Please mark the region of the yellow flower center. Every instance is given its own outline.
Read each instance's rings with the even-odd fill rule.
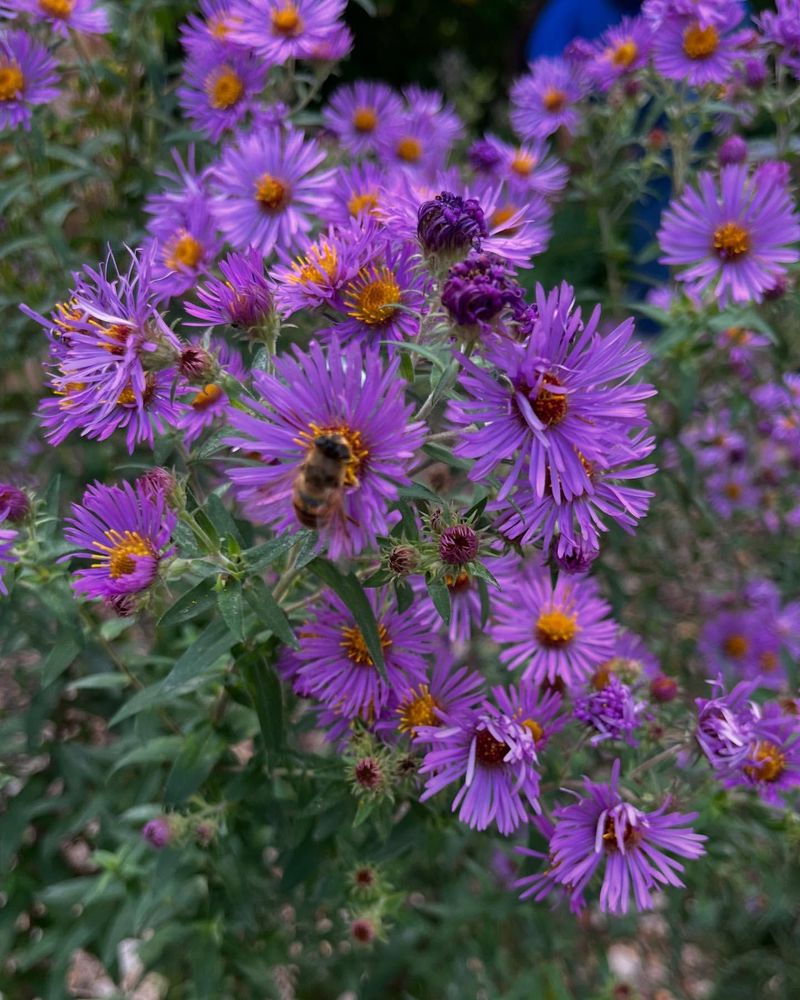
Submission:
[[[292,265],[293,272],[288,279],[294,283],[308,285],[323,285],[328,281],[332,281],[336,272],[337,264],[337,256],[336,249],[326,243],[321,245],[317,244],[312,245],[305,255],[300,255]]]
[[[723,643],[723,651],[730,657],[736,659],[741,659],[747,654],[750,644],[748,639],[744,636],[740,634],[734,634],[727,637]]]
[[[419,161],[422,155],[422,144],[418,138],[407,136],[399,140],[396,147],[397,154],[401,160],[410,163],[415,163]]]
[[[728,222],[716,228],[713,237],[713,246],[719,257],[725,259],[736,258],[749,252],[750,248],[750,239],[748,231],[741,226],[734,222]]]
[[[205,89],[210,101],[211,107],[217,110],[225,110],[236,104],[242,96],[244,89],[244,85],[242,80],[231,66],[224,66],[212,72],[206,79]]]
[[[349,200],[347,204],[348,210],[351,216],[355,217],[364,212],[367,214],[373,214],[378,205],[378,199],[377,192],[373,191],[369,191],[359,195],[353,195]]]
[[[294,3],[289,2],[284,4],[281,8],[272,11],[271,19],[272,27],[275,34],[287,36],[297,36],[302,31],[303,23],[298,10]]]
[[[291,193],[288,186],[268,173],[264,173],[256,182],[256,199],[260,204],[263,210],[268,213],[276,213],[283,210],[290,201]]]
[[[203,245],[189,233],[185,230],[180,230],[169,242],[165,248],[165,265],[172,270],[191,269],[195,268],[203,257]]]
[[[222,15],[207,22],[208,31],[214,38],[220,41],[226,40],[230,31],[230,26]]]
[[[611,61],[614,66],[621,68],[628,68],[634,61],[638,54],[638,47],[633,39],[626,39],[615,47],[611,49]]]
[[[372,108],[367,106],[361,106],[356,108],[352,118],[353,127],[359,132],[365,134],[373,132],[377,125],[378,119],[376,111]]]
[[[107,545],[94,541],[93,545],[105,554],[94,557],[93,568],[107,565],[112,579],[116,579],[134,572],[136,568],[136,561],[134,557],[156,557],[155,551],[150,541],[137,532],[127,531],[122,532],[112,529],[104,532],[105,536],[111,544]]]
[[[555,649],[562,648],[570,643],[574,638],[579,630],[576,620],[577,616],[565,614],[562,610],[556,608],[549,611],[543,612],[538,617],[535,628],[536,637],[542,646]]]
[[[742,327],[737,326],[733,326],[724,331],[729,342],[738,346],[745,346],[751,341],[751,335],[749,331]]]
[[[568,409],[567,396],[545,388],[540,388],[535,398],[531,402],[532,409],[541,422],[547,426],[554,426],[558,424],[565,418]],[[551,374],[547,374],[543,380],[548,385],[560,386],[561,382]]]
[[[532,155],[522,150],[518,150],[515,154],[510,164],[511,170],[521,177],[525,177],[529,176],[536,164],[536,158]]]
[[[360,431],[351,429],[345,425],[321,426],[311,421],[308,431],[301,432],[299,438],[295,439],[297,444],[305,446],[310,453],[314,448],[316,440],[322,437],[339,436],[345,440],[351,456],[345,468],[344,481],[344,487],[353,487],[358,486],[359,482],[358,476],[369,456],[369,451],[363,441]]]
[[[358,626],[342,627],[342,640],[340,644],[345,651],[348,658],[357,665],[373,667],[374,662],[367,649],[363,634]],[[378,631],[382,649],[387,649],[392,645],[392,641],[389,637],[384,624],[378,624]]]
[[[367,325],[375,326],[387,323],[397,310],[401,294],[401,290],[394,273],[387,266],[376,269],[374,275],[364,268],[355,281],[349,283],[344,292],[343,300],[349,311],[350,316]]]
[[[771,783],[776,781],[785,771],[786,759],[780,748],[770,741],[758,741],[752,755],[754,763],[745,765],[744,770],[753,780]]]
[[[515,215],[518,210],[518,206],[508,202],[507,204],[496,209],[490,217],[490,223],[493,228],[500,229],[509,233],[512,233],[516,227],[512,227],[506,230],[501,228]]]
[[[706,27],[702,27],[699,22],[693,22],[683,32],[683,50],[687,57],[693,60],[700,60],[708,58],[716,51],[719,43],[719,36],[715,27],[710,25]]]
[[[39,0],[39,7],[44,13],[57,18],[65,19],[69,17],[74,7],[75,0]]]
[[[131,384],[128,384],[120,393],[117,399],[117,405],[136,405],[137,398]],[[146,375],[146,382],[144,390],[142,394],[142,404],[146,406],[152,398],[153,393],[155,389],[155,382],[152,374]]]
[[[543,106],[548,112],[555,113],[560,112],[567,105],[567,95],[563,90],[556,88],[550,88],[545,91],[542,100]]]
[[[418,693],[411,698],[404,701],[398,710],[400,721],[398,728],[400,732],[413,732],[420,726],[437,726],[441,723],[434,710],[439,706],[431,694],[428,686],[423,684],[418,689]]]
[[[11,101],[19,98],[22,94],[24,88],[25,82],[24,76],[20,67],[17,63],[13,62],[0,64],[0,101]]]
[[[209,383],[204,386],[194,397],[191,403],[192,408],[198,411],[203,411],[219,400],[224,395],[222,390],[217,384]]]
[[[111,342],[99,344],[103,349],[116,356],[122,356],[125,352],[125,344],[132,333],[132,328],[120,324],[113,324],[112,326],[99,328],[99,334],[104,338]]]
[[[82,382],[70,382],[65,384],[61,390],[56,390],[56,395],[60,395],[66,397],[59,401],[59,407],[65,409],[73,405],[73,400],[67,397],[83,391],[86,387],[86,383]]]
[[[727,498],[733,501],[739,500],[742,495],[742,488],[740,484],[734,481],[732,481],[725,484],[723,488],[723,492]]]
[[[775,671],[779,664],[779,659],[777,654],[773,651],[768,650],[762,653],[759,657],[759,664],[762,670],[767,673],[771,673]]]
[[[522,723],[524,727],[530,731],[535,742],[537,742],[542,738],[544,731],[540,724],[536,721],[529,718]]]

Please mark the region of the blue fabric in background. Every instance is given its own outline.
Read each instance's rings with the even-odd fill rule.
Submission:
[[[568,43],[577,38],[595,39],[609,27],[619,22],[623,16],[633,16],[640,11],[640,0],[550,0],[540,14],[530,35],[526,49],[526,56],[529,61],[542,56],[560,56]]]

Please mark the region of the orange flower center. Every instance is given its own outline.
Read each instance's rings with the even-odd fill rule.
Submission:
[[[410,163],[415,163],[419,161],[422,155],[422,144],[417,138],[408,136],[399,140],[396,147],[396,151],[401,160]]]
[[[741,226],[734,222],[728,222],[716,228],[713,237],[713,246],[719,257],[726,259],[734,259],[749,252],[750,248],[750,239],[748,231]]]
[[[687,57],[693,60],[700,60],[708,58],[716,51],[719,43],[719,36],[716,28],[710,25],[704,28],[697,22],[693,22],[683,32],[683,50]]]
[[[536,638],[543,647],[556,649],[565,647],[574,639],[579,630],[576,619],[577,615],[567,615],[561,609],[556,608],[539,614],[535,627]]]
[[[355,217],[364,212],[367,214],[373,214],[378,205],[378,197],[376,191],[371,191],[358,195],[353,195],[349,200],[347,204],[348,210],[351,216]]]
[[[337,266],[337,254],[335,248],[325,243],[321,246],[317,244],[311,246],[305,255],[299,257],[292,265],[293,273],[289,276],[289,280],[296,284],[313,285],[323,285],[328,281],[333,281]]]
[[[361,272],[356,280],[348,284],[343,295],[343,300],[349,311],[350,316],[370,326],[382,325],[388,322],[397,310],[401,294],[401,290],[394,273],[387,266],[376,269],[374,276],[366,269]]]
[[[476,760],[485,766],[497,766],[503,763],[505,757],[509,749],[505,743],[494,738],[488,730],[483,729],[476,732]]]
[[[340,644],[344,649],[348,658],[357,665],[373,667],[374,662],[367,648],[362,632],[358,626],[342,627],[342,640]],[[381,646],[384,650],[391,646],[392,642],[384,625],[379,624],[378,630]]]
[[[727,637],[723,643],[723,651],[730,657],[736,659],[741,659],[747,654],[750,644],[748,639],[744,636],[740,634],[734,634]]]
[[[523,178],[529,176],[536,164],[536,157],[519,149],[515,154],[510,164],[512,171]]]
[[[512,233],[515,227],[505,230],[501,228],[518,212],[518,206],[511,203],[507,203],[494,211],[490,217],[490,223],[492,227],[498,229]]]
[[[732,481],[725,484],[723,488],[723,492],[727,498],[733,501],[739,500],[742,495],[742,488],[740,484],[734,481]]]
[[[373,108],[366,106],[357,107],[353,115],[352,122],[354,127],[358,132],[366,134],[373,132],[377,125],[378,119],[376,111]]]
[[[542,387],[538,391],[536,397],[531,402],[532,409],[541,422],[547,426],[554,426],[558,424],[565,418],[568,408],[567,396]],[[543,380],[548,385],[560,386],[561,382],[551,374],[547,374]]]
[[[297,36],[302,31],[303,23],[298,10],[294,3],[289,2],[284,4],[281,8],[273,10],[271,17],[272,28],[275,34],[286,36]]]
[[[411,698],[403,702],[399,709],[400,722],[398,728],[400,732],[413,732],[420,726],[437,726],[441,724],[435,713],[438,704],[430,692],[428,685],[423,684],[418,688],[418,692]]]
[[[616,852],[619,848],[614,820],[612,816],[607,816],[604,826],[604,831],[602,837],[604,850],[608,853]],[[638,829],[627,822],[624,822],[623,843],[626,850],[637,845],[641,836]]]
[[[0,101],[11,101],[19,98],[22,94],[24,88],[25,82],[24,76],[20,67],[17,63],[13,62],[0,64]]]
[[[165,260],[167,267],[172,270],[191,269],[195,268],[203,257],[203,245],[189,233],[185,230],[180,230],[165,248]]]
[[[522,724],[525,728],[529,730],[535,742],[537,742],[542,738],[544,731],[540,724],[535,720],[528,718]]]
[[[556,88],[550,88],[545,91],[542,100],[543,106],[548,112],[555,113],[559,112],[564,109],[567,103],[567,95],[563,90]]]
[[[289,187],[279,180],[268,173],[264,173],[256,182],[256,199],[266,213],[276,213],[285,209],[290,200],[291,193]]]
[[[198,411],[203,411],[223,397],[223,391],[219,386],[210,382],[204,386],[193,398],[191,404],[192,408]]]
[[[754,762],[744,766],[744,770],[753,780],[771,783],[776,781],[785,771],[786,759],[780,748],[770,741],[758,741],[755,746],[752,756]]]
[[[626,39],[611,50],[611,61],[616,67],[623,68],[629,68],[638,55],[638,47],[636,43],[633,39]]]
[[[220,110],[225,110],[235,105],[241,99],[244,89],[244,85],[242,80],[231,66],[224,66],[208,75],[204,86],[213,109]]]
[[[39,7],[44,13],[57,18],[65,19],[69,17],[74,7],[75,0],[39,0]]]
[[[111,544],[107,545],[94,541],[93,545],[102,551],[103,555],[96,556],[93,563],[93,567],[108,566],[111,578],[115,579],[133,573],[136,568],[135,556],[144,557],[150,556],[155,557],[156,553],[150,541],[137,532],[127,531],[122,532],[112,529],[104,532],[105,536]]]

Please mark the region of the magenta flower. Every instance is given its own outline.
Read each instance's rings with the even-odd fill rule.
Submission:
[[[44,22],[65,38],[69,36],[69,30],[90,34],[106,34],[111,30],[108,14],[104,7],[95,0],[2,0],[0,13],[6,12],[11,15],[26,14],[36,22]]]
[[[236,42],[250,46],[268,65],[282,64],[291,59],[302,59],[314,57],[330,36],[336,33],[341,26],[340,20],[347,0],[236,0],[232,8],[230,38]]]
[[[347,720],[380,712],[390,701],[397,702],[412,694],[415,687],[425,681],[427,671],[425,656],[431,650],[433,640],[412,608],[402,614],[394,607],[394,598],[383,590],[369,589],[367,594],[376,617],[388,682],[382,679],[366,646],[363,634],[351,611],[333,593],[324,593],[313,610],[313,615],[299,633],[300,648],[292,654],[295,668],[294,688],[305,697],[312,697]]]
[[[210,277],[206,283],[197,287],[195,291],[202,305],[186,302],[185,306],[186,312],[202,322],[187,325],[232,326],[246,332],[258,329],[268,322],[273,313],[273,286],[264,273],[263,259],[260,253],[252,247],[241,253],[233,252],[218,264],[223,278]]]
[[[713,671],[722,671],[733,679],[751,678],[757,681],[759,685],[769,687],[781,687],[785,676],[780,656],[781,640],[776,621],[764,608],[736,611],[723,611],[707,622],[702,630],[698,643],[698,650]]]
[[[4,578],[5,574],[10,566],[18,561],[12,548],[18,536],[18,531],[4,526],[4,522],[8,524],[8,510],[7,508],[0,513],[0,593],[7,596],[8,590]]]
[[[327,129],[334,133],[344,149],[353,156],[361,156],[375,152],[391,122],[402,113],[403,105],[399,96],[386,84],[357,80],[354,84],[340,87],[333,93],[327,105],[323,110],[323,121]]]
[[[632,896],[637,910],[647,910],[653,907],[652,892],[664,886],[684,887],[679,877],[685,867],[673,856],[695,859],[705,853],[703,842],[708,838],[695,832],[687,825],[697,818],[697,813],[685,814],[667,811],[669,800],[654,812],[645,812],[624,801],[618,789],[620,762],[617,758],[612,768],[610,784],[598,784],[584,777],[585,794],[569,805],[553,810],[555,825],[549,844],[550,863],[546,872],[518,880],[516,886],[524,889],[523,898],[532,895],[539,901],[557,886],[565,887],[574,903],[579,901],[595,874],[602,870],[603,879],[599,897],[600,911],[619,915],[627,914]]]
[[[800,257],[794,245],[800,238],[800,227],[791,197],[785,187],[778,183],[754,183],[743,164],[721,168],[719,189],[710,173],[704,172],[698,176],[699,191],[688,187],[679,199],[673,202],[664,215],[658,237],[663,254],[661,261],[681,268],[676,277],[688,284],[692,292],[701,293],[712,286],[721,304],[761,301],[764,295],[786,272],[785,264],[796,262]]]
[[[267,67],[258,62],[246,49],[212,50],[196,56],[190,55],[184,64],[183,82],[176,92],[184,113],[203,135],[216,143],[224,133],[233,131],[244,123],[248,116],[257,116],[260,107],[259,99],[267,74]]]
[[[312,227],[312,215],[326,202],[326,188],[332,176],[332,171],[315,171],[326,156],[315,142],[306,138],[302,131],[270,128],[240,138],[238,144],[227,147],[211,172],[213,194],[212,210],[223,233],[237,249],[243,250],[252,245],[266,257],[276,245],[289,252]]]
[[[589,88],[581,69],[576,65],[559,58],[539,58],[529,65],[529,73],[514,84],[510,92],[512,125],[516,133],[524,140],[547,137],[562,128],[574,135],[580,120],[580,113],[576,106]]]
[[[52,102],[59,96],[57,64],[46,48],[23,31],[0,31],[0,130],[21,128],[29,130],[32,116],[31,107]]]
[[[701,19],[697,13],[667,16],[654,34],[653,49],[653,63],[657,72],[668,79],[684,81],[693,86],[725,83],[732,77],[736,61],[742,57],[744,44],[750,37],[750,32],[734,31],[742,19],[742,9],[736,4],[726,5],[726,13],[713,21]]]
[[[493,620],[489,628],[490,636],[503,646],[499,659],[510,669],[523,668],[523,678],[550,684],[560,681],[572,690],[589,678],[597,667],[613,655],[617,625],[609,618],[610,606],[599,597],[594,581],[576,576],[559,577],[553,586],[548,569],[538,565],[529,565],[519,569],[514,577],[504,575],[500,580],[502,591],[493,603]]]
[[[249,466],[229,471],[238,497],[253,520],[271,524],[280,532],[299,528],[298,515],[292,503],[293,486],[301,467],[320,437],[336,434],[343,438],[349,450],[341,496],[319,526],[332,558],[353,554],[376,544],[377,535],[386,535],[400,514],[387,512],[387,504],[397,498],[397,484],[408,484],[408,467],[425,434],[422,424],[408,422],[413,408],[403,400],[403,380],[398,377],[399,358],[391,360],[384,369],[376,350],[363,351],[356,343],[343,348],[334,339],[325,354],[319,344],[312,341],[307,354],[295,347],[294,355],[275,358],[276,374],[256,373],[253,381],[263,400],[251,403],[252,415],[238,410],[229,417],[235,433],[228,442],[256,460]]]
[[[539,814],[539,779],[534,734],[524,721],[512,718],[488,701],[481,709],[468,715],[444,716],[441,726],[417,730],[417,741],[431,744],[419,772],[428,776],[421,801],[425,801],[455,782],[462,783],[453,801],[452,811],[458,810],[458,818],[472,828],[484,831],[494,822],[501,834],[508,835],[529,819],[529,809]]]
[[[615,444],[625,444],[629,430],[647,424],[644,401],[656,391],[649,385],[630,381],[648,359],[646,348],[633,340],[633,322],[630,318],[604,337],[597,332],[601,313],[598,306],[584,325],[581,310],[574,308],[573,289],[565,283],[548,294],[537,284],[535,309],[530,311],[531,333],[523,343],[497,338],[485,346],[484,357],[491,367],[477,365],[464,357],[461,385],[468,398],[451,403],[446,413],[453,424],[463,429],[454,454],[474,461],[469,477],[481,481],[502,463],[511,462],[497,500],[503,501],[518,480],[526,477],[537,500],[550,493],[557,504],[593,489],[589,471],[595,461],[603,469]]]
[[[86,488],[81,504],[72,504],[72,516],[66,519],[65,538],[80,549],[73,555],[93,561],[90,567],[78,570],[72,585],[76,591],[88,597],[109,599],[141,592],[149,588],[155,580],[162,562],[175,552],[170,540],[177,518],[166,504],[163,495],[149,495],[139,486],[134,487],[127,483],[111,487],[96,483]]]

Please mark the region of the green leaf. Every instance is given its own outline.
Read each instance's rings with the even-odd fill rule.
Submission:
[[[44,689],[54,682],[71,664],[81,649],[81,643],[73,635],[65,638],[60,637],[57,643],[44,660],[41,666],[41,688]]]
[[[211,622],[175,663],[169,675],[160,682],[149,687],[133,696],[112,718],[109,725],[114,725],[146,709],[151,708],[171,697],[188,692],[202,685],[207,680],[209,671],[232,646],[236,641],[224,622],[218,619]]]
[[[213,493],[207,499],[204,510],[206,514],[221,538],[225,537],[234,539],[241,545],[243,540],[231,514],[223,504],[219,496]]]
[[[361,631],[368,651],[381,678],[388,683],[382,646],[374,613],[360,581],[353,573],[343,574],[329,561],[321,557],[317,557],[309,563],[310,570],[335,592],[353,614],[356,622]]]
[[[208,728],[198,732],[192,733],[186,740],[168,776],[164,794],[165,802],[169,805],[176,805],[182,802],[197,791],[209,775],[227,747],[227,741],[218,733]]]
[[[258,718],[264,746],[269,755],[281,749],[284,740],[283,693],[282,685],[274,669],[266,657],[259,653],[252,653],[238,661],[237,665],[242,671]]]
[[[395,583],[395,591],[397,603],[397,611],[401,614],[408,610],[414,602],[414,593],[412,587],[406,582],[398,579]]]
[[[297,649],[299,645],[286,615],[262,579],[258,577],[251,578],[243,592],[245,599],[255,614],[260,624],[269,629],[276,638]]]
[[[142,746],[135,747],[118,759],[109,773],[109,777],[118,771],[134,764],[146,764],[161,763],[175,760],[183,743],[183,737],[176,735],[169,735],[152,739]]]
[[[299,541],[303,541],[311,534],[314,538],[314,544],[316,544],[316,533],[302,530],[292,534],[283,534],[263,544],[249,549],[244,554],[249,570],[256,571],[262,570],[278,560]]]
[[[449,588],[443,580],[431,578],[426,581],[429,594],[436,609],[445,624],[449,626],[451,614],[451,605]]]
[[[238,580],[229,580],[224,589],[217,593],[217,600],[220,612],[230,631],[239,641],[244,641],[245,636],[244,623],[244,612],[242,586]]]
[[[217,598],[217,592],[213,589],[215,580],[211,577],[207,577],[181,596],[162,616],[158,622],[158,627],[167,627],[188,621],[215,605]]]

